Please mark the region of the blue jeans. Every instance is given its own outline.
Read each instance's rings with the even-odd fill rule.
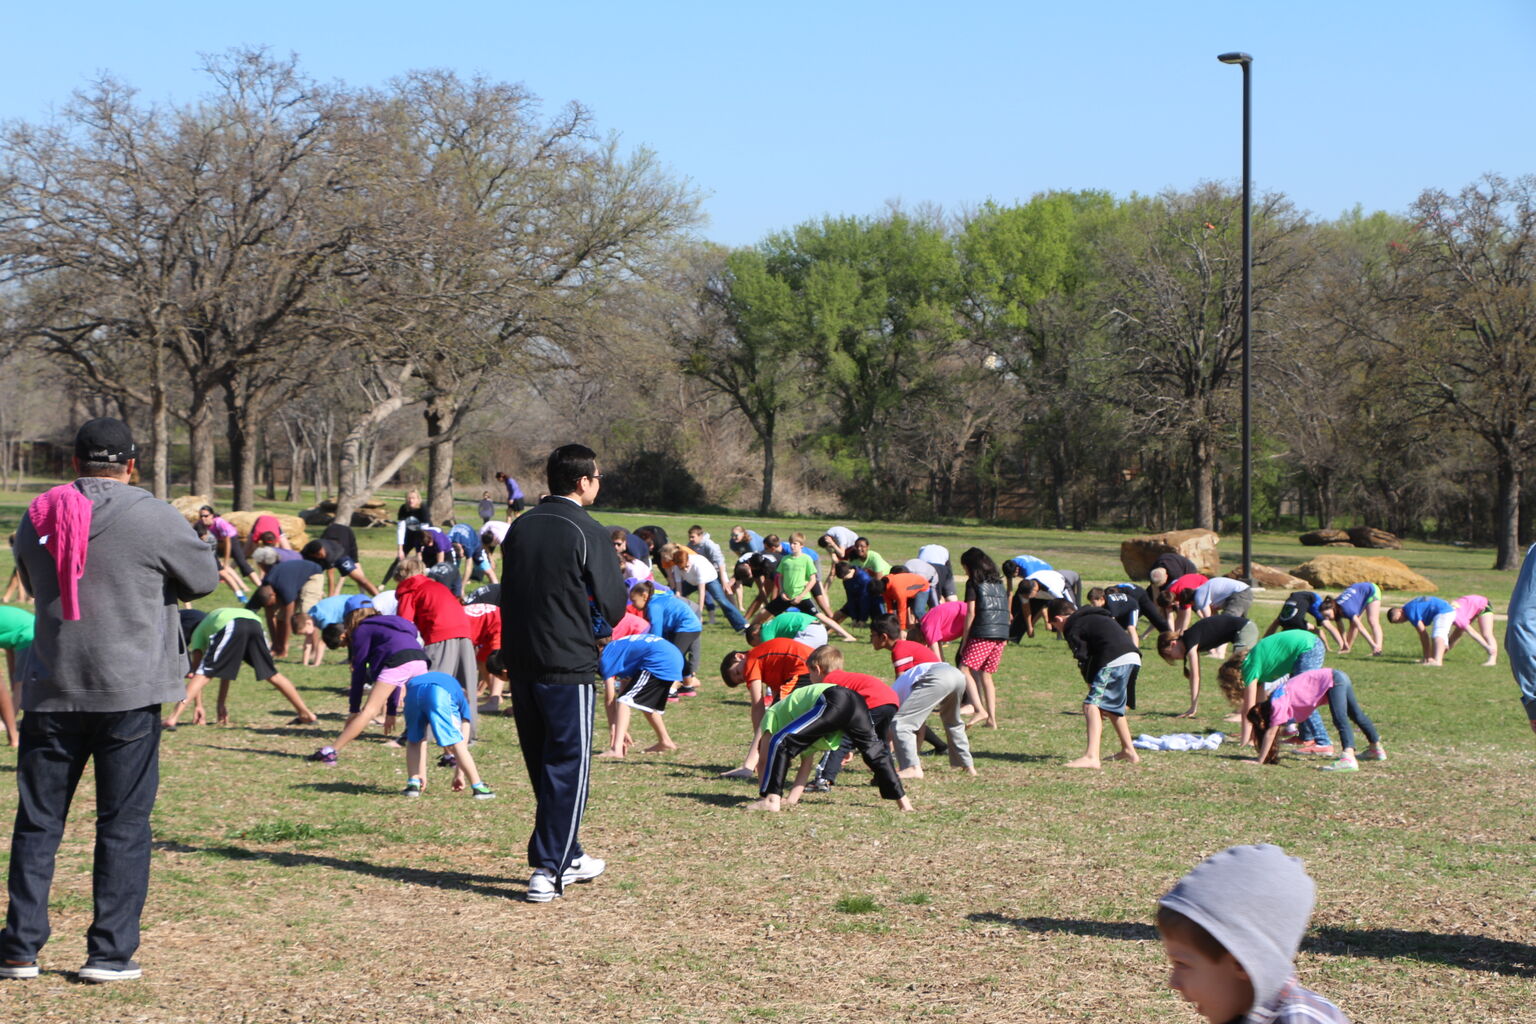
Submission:
[[[706,583],[704,587],[706,598],[713,599],[714,604],[718,606],[725,616],[732,629],[739,633],[745,629],[746,621],[741,611],[726,597],[720,580],[716,579]]]
[[[1298,737],[1304,741],[1312,741],[1325,746],[1333,746],[1327,732],[1319,710],[1314,710],[1311,716],[1298,727]],[[1291,674],[1322,668],[1325,654],[1325,644],[1321,637],[1318,637],[1313,648],[1297,658]]]
[[[150,816],[157,795],[160,705],[120,712],[27,712],[21,721],[17,771],[18,800],[8,878],[9,903],[4,931],[0,933],[0,958],[21,962],[32,962],[49,937],[48,899],[57,853],[71,801],[87,761],[94,760],[97,812],[93,875],[94,918],[87,934],[88,964],[119,967],[131,959],[140,944],[140,919],[148,888],[151,850]]]

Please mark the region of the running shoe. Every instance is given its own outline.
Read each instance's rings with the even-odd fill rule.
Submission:
[[[487,784],[481,782],[473,784],[471,788],[471,795],[473,799],[480,800],[485,800],[494,799],[496,795]]]
[[[40,972],[39,966],[36,961],[28,963],[15,963],[7,961],[0,964],[0,979],[10,979],[14,980],[29,979],[38,977]]]
[[[1354,772],[1360,770],[1356,760],[1352,758],[1347,759],[1341,758],[1328,765],[1319,766],[1319,770],[1339,772]]]
[[[422,796],[424,787],[423,782],[420,778],[414,776],[409,778],[402,792],[403,796],[410,798],[418,797]]]
[[[1308,741],[1296,747],[1296,752],[1303,754],[1311,754],[1323,756],[1332,756],[1336,750],[1332,744],[1321,744],[1314,741]]]
[[[574,859],[564,873],[562,880],[564,884],[581,883],[590,881],[603,874],[606,868],[606,861],[586,854]]]
[[[1374,761],[1387,761],[1387,756],[1383,748],[1377,747],[1370,747],[1359,755],[1359,760]]]
[[[683,686],[676,691],[676,696],[681,697],[692,697],[697,696],[698,692],[696,687]]]
[[[337,752],[333,748],[328,746],[321,748],[312,754],[307,756],[306,760],[329,766],[336,766],[338,762]]]
[[[451,768],[457,767],[457,757],[451,752],[446,752],[440,756],[437,762],[438,767]]]
[[[93,983],[103,983],[141,979],[142,970],[138,962],[128,960],[116,964],[87,962],[78,973],[80,980]]]
[[[527,885],[526,900],[530,902],[542,903],[552,901],[562,894],[556,885],[556,881],[552,873],[543,868],[536,868],[531,876]]]

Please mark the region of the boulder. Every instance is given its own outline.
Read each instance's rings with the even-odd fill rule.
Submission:
[[[369,528],[387,526],[393,522],[392,514],[382,502],[370,502],[358,507],[352,514],[350,525],[354,528]]]
[[[1264,589],[1273,589],[1291,591],[1307,589],[1310,584],[1305,580],[1279,569],[1256,563],[1252,563],[1252,583],[1254,587]],[[1226,574],[1230,578],[1241,578],[1241,566]]]
[[[1121,546],[1121,562],[1130,579],[1146,579],[1153,563],[1159,555],[1172,550],[1190,559],[1201,573],[1209,576],[1219,574],[1220,558],[1216,549],[1220,538],[1214,531],[1206,529],[1192,529],[1126,539]]]
[[[300,549],[310,539],[304,520],[295,515],[284,513],[268,513],[258,511],[240,511],[225,513],[224,518],[237,528],[242,539],[247,536],[256,518],[263,514],[271,514],[277,518],[291,546],[295,549]]]
[[[200,495],[187,495],[170,500],[170,504],[175,508],[191,523],[195,525],[198,519],[198,511],[204,505],[209,505],[216,508],[208,497]]]
[[[1362,548],[1385,549],[1401,549],[1402,545],[1400,539],[1390,532],[1374,528],[1362,526],[1350,528],[1346,532],[1349,540],[1355,547]]]
[[[1433,582],[1415,572],[1396,559],[1383,556],[1362,556],[1338,554],[1324,554],[1316,557],[1292,570],[1293,574],[1315,587],[1334,588],[1345,587],[1357,582],[1373,582],[1385,590],[1401,590],[1422,593],[1434,593],[1438,588]]]
[[[1335,529],[1319,529],[1300,535],[1299,540],[1305,546],[1354,546],[1347,531]]]

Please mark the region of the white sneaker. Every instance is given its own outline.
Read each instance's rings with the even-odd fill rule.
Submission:
[[[539,868],[534,870],[527,885],[526,900],[530,902],[548,902],[562,895],[556,886],[554,876],[545,869]]]
[[[81,981],[96,983],[105,983],[130,980],[139,980],[142,976],[142,970],[137,962],[128,959],[119,966],[112,966],[88,963],[79,970],[78,976]]]
[[[563,884],[570,884],[590,881],[603,874],[606,868],[606,864],[604,860],[585,854],[570,863],[563,877]]]

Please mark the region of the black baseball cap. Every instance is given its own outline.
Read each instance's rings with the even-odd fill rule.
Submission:
[[[89,421],[80,427],[75,438],[75,456],[84,462],[113,463],[123,464],[137,457],[137,448],[127,424],[115,418],[98,418]]]

